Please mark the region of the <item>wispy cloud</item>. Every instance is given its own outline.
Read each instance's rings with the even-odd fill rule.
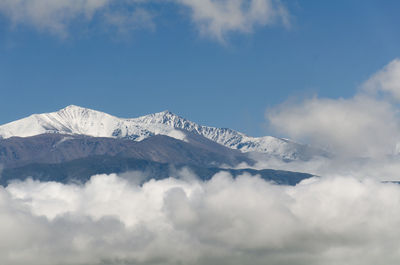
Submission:
[[[272,0],[186,0],[174,0],[179,3],[191,9],[191,16],[194,23],[199,29],[201,34],[214,38],[222,42],[226,39],[228,33],[234,32],[245,33],[251,33],[256,26],[265,26],[280,22],[287,26],[290,24],[289,14],[285,6],[278,1]]]
[[[109,12],[104,14],[104,20],[105,24],[115,28],[118,34],[127,35],[131,34],[134,30],[141,29],[149,29],[154,30],[156,26],[154,20],[154,15],[145,9],[140,7],[130,11],[115,11]]]
[[[42,31],[48,31],[54,34],[65,37],[67,33],[69,24],[74,20],[79,19],[86,21],[90,21],[96,13],[108,7],[112,0],[33,0],[29,1],[23,0],[0,0],[0,12],[5,16],[10,19],[14,26],[23,25],[29,26]]]
[[[249,33],[257,26],[265,26],[280,22],[289,26],[289,15],[284,5],[277,0],[170,0],[165,3],[153,0],[48,0],[0,0],[0,13],[9,19],[14,26],[24,25],[38,30],[52,33],[62,37],[68,37],[70,24],[77,23],[89,24],[97,17],[101,20],[117,28],[119,32],[130,32],[138,28],[154,28],[155,24],[148,5],[175,4],[179,7],[185,7],[190,18],[202,35],[224,42],[230,32]]]

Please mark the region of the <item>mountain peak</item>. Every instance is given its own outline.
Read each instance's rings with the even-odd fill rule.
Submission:
[[[87,110],[89,109],[80,106],[74,105],[69,105],[57,111],[58,112],[68,111],[83,110]]]
[[[72,105],[69,105],[62,109],[66,109],[64,110],[69,109],[82,109],[83,107],[71,104]]]
[[[102,112],[95,110],[79,106],[75,105],[69,105],[57,111],[56,113],[66,113],[64,112],[73,113],[84,113],[93,112],[102,113]]]
[[[88,128],[89,125],[94,131],[97,125],[101,125],[104,121],[116,118],[108,114],[95,110],[74,105],[70,105],[56,112],[43,114],[40,116],[49,118],[54,121],[56,119],[59,123],[68,127],[73,131],[77,130],[77,133],[85,132]]]
[[[162,111],[161,113],[165,114],[169,114],[172,115],[170,114],[174,115],[171,111],[167,110]]]
[[[179,117],[179,116],[168,110],[164,110],[164,111],[152,114],[155,116],[170,117]]]
[[[151,114],[134,119],[140,121],[147,123],[155,123],[168,124],[172,125],[173,123],[181,121],[182,122],[187,121],[186,119],[175,114],[168,110],[164,110],[164,111]]]

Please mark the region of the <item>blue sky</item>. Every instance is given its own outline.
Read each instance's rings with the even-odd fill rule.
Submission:
[[[23,1],[16,1],[15,6],[4,0],[0,0],[0,123],[5,123],[35,113],[54,111],[71,104],[97,109],[121,117],[133,117],[167,109],[191,120],[208,125],[233,128],[255,136],[270,134],[265,119],[265,111],[289,99],[300,99],[314,95],[330,98],[351,97],[366,79],[394,59],[400,56],[399,11],[400,1],[390,1],[264,1],[273,5],[265,14],[251,14],[246,7],[254,1],[238,0],[217,1],[220,8],[233,2],[243,2],[240,8],[233,13],[215,12],[201,6],[206,1],[190,0],[174,0],[162,2],[151,0],[128,4],[123,1],[114,4],[114,0],[96,0],[99,4],[88,12],[87,7],[61,5],[46,9],[46,13],[40,13],[39,5],[33,9],[25,6]],[[32,0],[40,4],[51,0]],[[85,0],[74,1],[84,4]],[[234,15],[239,17],[236,22]]]

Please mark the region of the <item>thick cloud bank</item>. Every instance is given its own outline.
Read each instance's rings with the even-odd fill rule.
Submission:
[[[140,187],[130,180],[113,175],[95,175],[83,186],[46,182],[26,181],[12,184],[0,190],[0,263],[5,265],[106,264],[306,264],[341,264],[354,265],[397,264],[400,259],[400,233],[398,228],[400,224],[400,186],[368,180],[359,181],[352,178],[333,178],[309,179],[294,187],[274,185],[256,177],[242,176],[234,180],[228,174],[219,173],[206,183],[193,180],[178,180],[173,178],[157,181],[151,180]]]

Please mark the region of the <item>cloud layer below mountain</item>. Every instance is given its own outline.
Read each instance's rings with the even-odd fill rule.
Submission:
[[[85,185],[65,185],[60,183],[27,181],[14,183],[5,188],[0,188],[0,255],[1,263],[6,265],[27,264],[166,264],[345,264],[351,265],[396,264],[400,257],[398,244],[400,236],[397,228],[400,222],[400,189],[398,185],[367,180],[359,181],[353,178],[338,177],[306,180],[294,187],[274,185],[256,177],[242,176],[234,180],[226,173],[219,173],[207,182],[197,182],[189,172],[181,172],[181,180],[172,178],[158,181],[152,180],[139,187],[133,180],[141,175],[134,173],[122,176],[110,175],[93,176]]]

